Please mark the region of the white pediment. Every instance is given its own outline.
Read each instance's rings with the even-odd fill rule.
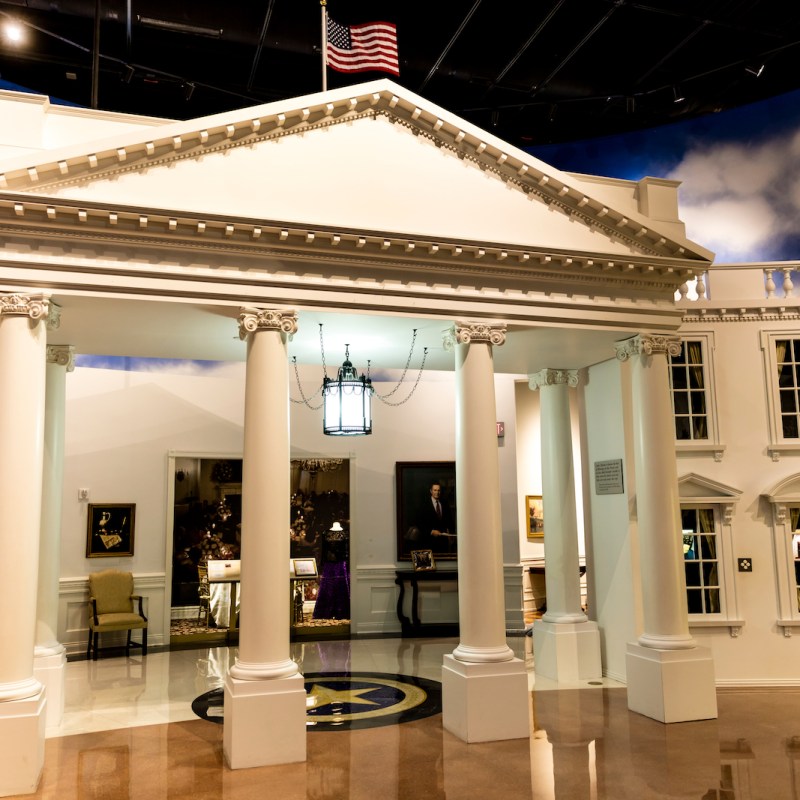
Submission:
[[[712,255],[683,236],[681,221],[654,210],[655,202],[643,202],[640,193],[651,195],[676,188],[590,178],[560,172],[389,81],[375,82],[186,122],[168,123],[151,129],[0,162],[0,189],[96,205],[102,204],[259,220],[278,220],[293,225],[333,227],[463,241],[490,242],[592,254],[622,259],[626,256],[707,261]]]
[[[777,504],[800,503],[800,474],[795,474],[784,479],[763,495],[772,503]]]
[[[740,499],[742,492],[734,488],[695,473],[690,473],[678,478],[680,500],[684,502],[694,501],[700,503],[730,504],[736,502]]]

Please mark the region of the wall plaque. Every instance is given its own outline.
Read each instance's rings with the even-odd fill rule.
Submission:
[[[624,490],[622,459],[616,459],[614,460],[597,461],[594,463],[595,483],[595,490],[597,495],[622,494]]]

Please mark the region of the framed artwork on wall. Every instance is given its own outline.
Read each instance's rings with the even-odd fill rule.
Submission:
[[[424,550],[412,550],[411,555],[412,563],[414,571],[435,571],[435,561],[432,550],[426,549]]]
[[[526,505],[525,509],[527,524],[527,538],[532,541],[544,538],[543,506],[542,501],[542,496],[538,495],[534,496],[528,495],[525,500]]]
[[[86,558],[129,556],[134,556],[135,504],[129,503],[88,504]]]
[[[412,561],[411,551],[430,549],[435,560],[457,560],[456,511],[456,485],[455,462],[396,462],[397,556],[397,561]]]
[[[312,557],[307,558],[297,558],[293,559],[293,563],[294,573],[297,578],[308,578],[317,577],[318,573],[316,559]]]

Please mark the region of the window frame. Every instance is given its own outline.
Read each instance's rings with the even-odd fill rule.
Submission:
[[[781,452],[788,453],[800,453],[800,438],[785,439],[782,434],[782,429],[776,352],[775,347],[777,340],[784,339],[800,341],[800,331],[796,330],[789,331],[761,331],[760,335],[763,358],[768,409],[768,419],[769,441],[766,449],[776,463],[780,458]]]
[[[790,637],[795,629],[800,627],[800,610],[797,597],[797,584],[792,547],[794,533],[791,529],[791,508],[800,508],[800,474],[795,474],[783,480],[770,492],[763,496],[772,505],[772,529],[779,616],[775,623],[783,629],[784,636]]]
[[[727,628],[732,639],[738,637],[745,623],[739,612],[736,571],[733,541],[733,519],[736,505],[741,495],[740,491],[691,472],[679,479],[680,511],[686,509],[711,508],[713,512],[717,551],[718,578],[721,612],[688,614],[689,628]]]
[[[719,430],[719,416],[717,409],[716,384],[714,362],[715,341],[713,331],[699,332],[694,331],[680,334],[682,349],[688,342],[699,341],[703,356],[703,374],[706,409],[707,439],[674,440],[677,454],[694,455],[708,453],[713,455],[715,461],[721,461],[726,448],[721,442]],[[672,411],[672,424],[674,433],[676,414],[675,410],[674,393],[672,386],[672,360],[668,358],[670,390],[670,399]]]

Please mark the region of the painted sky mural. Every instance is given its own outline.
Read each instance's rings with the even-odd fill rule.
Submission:
[[[528,149],[532,154],[560,170],[636,180],[648,176],[679,180],[679,213],[685,223],[688,237],[715,253],[715,263],[800,260],[800,92],[793,92],[765,101],[694,120],[620,136]]]

